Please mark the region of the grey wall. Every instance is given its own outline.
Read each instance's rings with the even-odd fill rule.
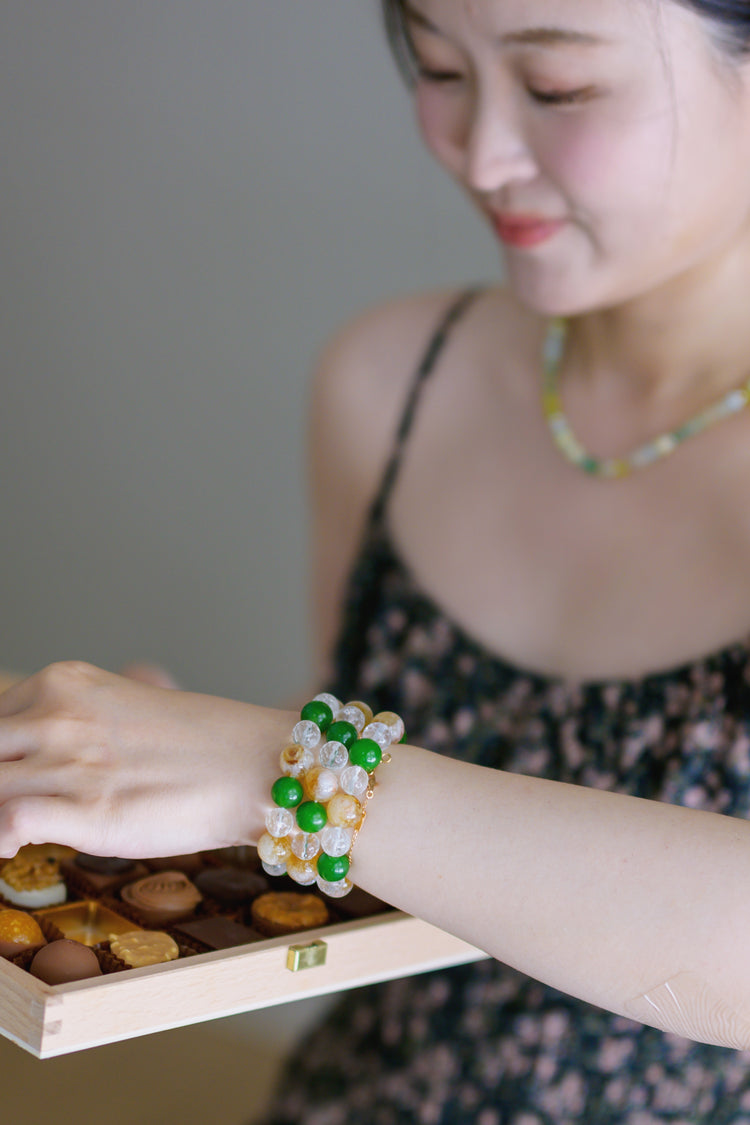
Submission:
[[[0,382],[0,666],[31,670],[55,659],[76,656],[112,667],[148,656],[170,666],[187,686],[262,702],[277,702],[304,683],[307,660],[304,416],[307,374],[319,344],[345,317],[395,291],[493,276],[498,271],[496,248],[457,191],[422,153],[409,108],[380,34],[374,0],[8,0],[0,7],[1,315]]]

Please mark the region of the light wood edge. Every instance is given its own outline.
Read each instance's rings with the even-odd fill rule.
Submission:
[[[178,963],[122,972],[108,977],[49,988],[11,965],[0,963],[0,1031],[40,1059],[46,1058],[163,1030],[403,976],[481,959],[487,955],[466,943],[415,918],[396,912],[233,949],[186,958]],[[319,939],[327,943],[327,964],[293,973],[286,966],[287,951],[291,944],[305,944]],[[14,986],[11,1003],[4,984],[11,979],[11,969]]]

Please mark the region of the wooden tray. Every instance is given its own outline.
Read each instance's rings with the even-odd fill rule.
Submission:
[[[145,1034],[367,984],[482,959],[487,955],[470,945],[418,919],[396,911],[217,952],[198,954],[169,964],[129,970],[94,979],[54,986],[46,985],[10,962],[0,959],[0,1033],[39,1058],[52,1057]]]

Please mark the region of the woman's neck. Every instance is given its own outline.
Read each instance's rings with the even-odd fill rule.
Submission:
[[[655,291],[611,309],[586,314],[571,321],[568,346],[563,364],[563,380],[590,392],[605,389],[646,410],[668,409],[675,404],[699,407],[750,378],[750,248],[740,245],[718,258],[668,282]]]

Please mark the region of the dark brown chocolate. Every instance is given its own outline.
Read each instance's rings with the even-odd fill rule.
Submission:
[[[354,886],[350,892],[335,901],[335,911],[348,918],[358,918],[365,917],[393,909],[386,903],[358,887]]]
[[[263,935],[257,931],[225,917],[219,916],[184,922],[172,927],[177,934],[196,940],[210,949],[217,950],[246,944],[263,939]]]
[[[254,871],[233,867],[206,868],[196,876],[194,882],[202,894],[225,906],[239,906],[268,891],[269,883],[265,877]]]
[[[70,890],[83,897],[89,897],[116,893],[121,886],[128,882],[132,882],[148,874],[148,869],[142,862],[111,857],[85,856],[80,852],[74,860],[63,861],[61,865],[63,874]]]
[[[77,866],[88,872],[105,875],[118,875],[127,873],[133,870],[135,866],[135,860],[117,857],[105,857],[92,855],[85,853],[78,853],[74,861]]]

